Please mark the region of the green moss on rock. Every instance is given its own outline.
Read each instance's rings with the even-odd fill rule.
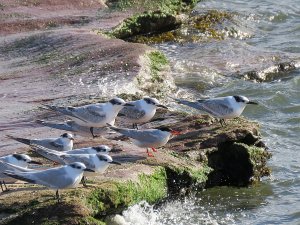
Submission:
[[[118,38],[123,39],[127,39],[134,36],[144,34],[155,33],[159,33],[174,29],[178,27],[182,22],[177,16],[167,12],[158,10],[156,11],[148,11],[134,16],[126,19],[120,24],[113,29],[109,34]]]
[[[130,181],[124,183],[116,182],[109,182],[106,184],[101,185],[101,187],[94,190],[87,198],[87,203],[92,209],[94,213],[99,216],[102,216],[124,208],[144,200],[150,203],[154,203],[166,197],[167,193],[166,173],[163,167],[158,167],[153,174],[150,175],[140,174],[138,182],[134,182]]]
[[[150,64],[151,80],[153,82],[163,82],[163,78],[160,75],[160,73],[169,62],[168,60],[162,52],[158,51],[152,51],[154,52],[150,52],[148,56],[150,60]]]
[[[108,0],[107,3],[111,8],[117,9],[121,9],[121,10],[129,8],[137,9],[150,10],[156,10],[158,9],[163,10],[170,13],[179,12],[184,12],[193,9],[199,0]]]

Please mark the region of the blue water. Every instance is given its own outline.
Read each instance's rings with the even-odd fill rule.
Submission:
[[[201,1],[195,9],[195,14],[204,12],[209,9],[223,10],[234,14],[233,20],[225,25],[238,31],[235,35],[228,35],[222,41],[212,40],[195,43],[185,43],[181,45],[174,43],[165,43],[154,46],[165,52],[172,64],[172,72],[180,89],[179,94],[185,95],[192,92],[195,97],[209,96],[244,95],[260,103],[258,107],[247,107],[243,115],[252,120],[258,121],[261,125],[261,133],[264,140],[274,157],[268,162],[272,170],[272,176],[264,179],[261,183],[247,188],[217,187],[206,190],[188,199],[170,202],[155,210],[150,206],[143,203],[127,210],[123,215],[129,224],[193,225],[200,224],[300,224],[300,149],[299,145],[300,137],[300,42],[300,1],[282,1],[256,0],[248,1],[244,0],[234,1],[224,0],[220,1]],[[281,78],[277,78],[269,82],[259,83],[242,79],[235,75],[251,70],[263,71],[274,65],[278,61],[294,61],[297,69],[281,74]]]

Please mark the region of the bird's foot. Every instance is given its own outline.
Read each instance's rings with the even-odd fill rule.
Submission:
[[[148,157],[154,157],[154,155],[150,152],[149,151],[148,147],[146,152],[148,155]]]
[[[90,131],[92,135],[93,139],[94,138],[100,137],[98,135],[94,135],[94,128],[92,127],[90,127]]]
[[[153,152],[157,152],[157,150],[156,149],[152,147],[153,148],[151,148]]]
[[[154,157],[154,155],[152,153],[148,152],[147,155],[148,153],[148,157]]]

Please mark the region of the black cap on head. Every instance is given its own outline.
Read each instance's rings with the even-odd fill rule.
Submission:
[[[232,96],[235,98],[236,102],[245,102],[244,98],[243,98],[240,96]]]
[[[159,127],[161,128],[156,128],[162,131],[166,131],[169,132],[174,131],[170,128],[166,127]]]
[[[17,159],[17,160],[21,160],[25,161],[25,159],[19,154],[13,154],[13,157]]]
[[[100,161],[108,161],[107,157],[106,157],[103,155],[97,154],[97,158],[98,157]]]
[[[108,101],[113,105],[121,105],[125,102],[120,101],[122,100],[118,98],[114,98]]]
[[[61,135],[61,137],[68,138],[68,133],[65,133]]]
[[[149,104],[155,105],[155,103],[152,99],[148,97],[144,97],[143,100]]]
[[[96,150],[98,152],[106,152],[106,148],[102,146],[95,146],[97,147],[92,147],[92,149]]]

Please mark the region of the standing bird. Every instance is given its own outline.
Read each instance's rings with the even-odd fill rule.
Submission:
[[[34,161],[27,155],[23,154],[13,154],[9,155],[0,157],[0,162],[4,162],[4,163],[0,163],[0,182],[1,190],[4,191],[8,191],[8,189],[6,185],[6,182],[10,182],[11,183],[16,181],[16,180],[6,176],[6,175],[3,174],[4,171],[11,168],[6,165],[5,163],[7,163],[26,169],[27,168],[29,164],[41,164],[40,162]]]
[[[38,145],[33,145],[31,149],[47,159],[51,161],[55,162],[59,164],[64,164],[64,162],[59,156],[70,154],[72,155],[85,154],[97,154],[99,153],[104,154],[108,154],[111,149],[107,146],[105,145],[101,145],[96,147],[90,147],[77,149],[69,150],[71,151],[59,152],[54,150],[48,149]]]
[[[117,115],[121,109],[125,106],[131,106],[131,104],[127,103],[121,98],[114,98],[109,101],[105,103],[100,103],[87,105],[79,107],[70,107],[72,106],[65,107],[61,107],[46,105],[45,106],[52,110],[59,112],[72,119],[78,124],[83,126],[90,127],[90,131],[94,139],[95,138],[94,131],[93,132],[94,127],[102,127],[106,126],[106,123],[113,123]]]
[[[7,137],[17,141],[23,143],[27,145],[31,145],[34,144],[38,145],[51,149],[59,151],[67,151],[72,150],[74,138],[72,134],[68,133],[64,133],[59,138],[55,138],[37,139],[28,139],[15,137],[8,135],[7,136]]]
[[[157,107],[168,109],[167,107],[159,103],[159,102],[156,98],[144,97],[145,98],[136,101],[128,102],[129,103],[134,106],[127,107],[129,106],[125,106],[119,113],[118,116],[123,116],[127,119],[126,120],[133,123],[133,129],[138,129],[137,123],[145,123],[151,120],[155,114],[156,112]]]
[[[79,162],[75,162],[59,167],[47,169],[41,171],[23,172],[5,171],[4,174],[8,176],[16,179],[25,181],[30,183],[42,185],[52,189],[56,189],[56,197],[59,203],[59,189],[73,188],[77,187],[81,180],[85,171],[94,172],[93,170],[87,168],[83,163]]]
[[[250,101],[247,97],[243,96],[228,96],[226,97],[221,97],[208,99],[198,100],[194,102],[193,102],[186,100],[174,98],[173,99],[179,103],[199,110],[209,114],[213,116],[214,117],[221,119],[220,120],[221,125],[225,124],[226,126],[225,119],[229,119],[237,117],[241,115],[247,104],[253,104],[257,105],[258,103]]]
[[[179,135],[180,133],[179,131],[175,131],[170,128],[166,127],[161,127],[156,129],[152,129],[138,130],[134,129],[118,128],[109,124],[108,125],[111,129],[124,135],[132,139],[133,143],[134,144],[139,147],[146,148],[147,148],[147,152],[148,156],[153,157],[153,154],[148,151],[148,148],[151,148],[154,152],[158,151],[155,148],[161,147],[165,145],[169,140],[172,134],[175,135]]]
[[[96,173],[103,173],[109,166],[110,164],[114,164],[121,165],[119,162],[113,161],[113,159],[107,154],[98,153],[96,154],[68,154],[64,152],[60,152],[53,150],[52,150],[37,146],[35,146],[34,151],[48,159],[52,160],[61,164],[64,164],[76,162],[80,162],[85,164],[87,168],[93,170],[95,173],[85,172],[83,177],[82,180],[83,185],[86,186],[85,177],[86,176],[94,176],[98,175]]]

